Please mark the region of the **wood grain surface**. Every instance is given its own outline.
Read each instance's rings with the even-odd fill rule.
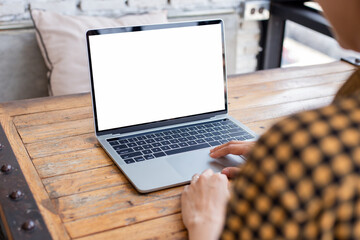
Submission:
[[[187,233],[181,219],[180,198],[183,186],[146,194],[139,194],[132,186],[99,145],[94,135],[93,119],[90,94],[80,94],[57,97],[52,97],[0,103],[0,119],[43,216],[54,239],[187,239]],[[325,106],[331,102],[336,91],[353,72],[355,67],[342,61],[334,63],[314,66],[270,70],[228,77],[228,101],[230,114],[260,134],[270,128],[273,123],[295,113]]]

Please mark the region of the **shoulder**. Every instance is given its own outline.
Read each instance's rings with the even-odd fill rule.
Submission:
[[[339,100],[328,106],[310,111],[303,112],[289,117],[277,123],[266,132],[259,140],[255,147],[250,157],[257,161],[266,155],[271,155],[280,160],[284,158],[298,157],[302,158],[307,156],[309,150],[313,155],[320,154],[319,151],[324,154],[331,155],[343,150],[342,147],[355,147],[360,145],[360,131],[358,130],[360,126],[360,94]]]

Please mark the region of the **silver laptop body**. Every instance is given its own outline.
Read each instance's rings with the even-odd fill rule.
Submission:
[[[249,141],[256,139],[256,134],[239,122],[228,115],[224,33],[223,21],[219,20],[202,21],[91,30],[87,32],[87,39],[95,129],[96,137],[103,148],[139,192],[145,193],[188,183],[193,175],[211,167],[217,173],[226,166],[240,165],[244,160],[241,156],[230,155],[221,159],[213,159],[208,155],[211,148],[231,140]]]

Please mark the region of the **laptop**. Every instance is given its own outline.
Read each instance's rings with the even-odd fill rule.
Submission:
[[[199,21],[91,30],[87,31],[87,39],[95,129],[96,137],[103,148],[139,192],[144,193],[189,183],[193,175],[209,168],[219,173],[225,166],[234,166],[242,163],[245,159],[240,156],[229,155],[221,159],[212,159],[209,155],[210,149],[232,140],[252,141],[256,138],[256,134],[228,114],[225,53],[224,26],[222,20]]]

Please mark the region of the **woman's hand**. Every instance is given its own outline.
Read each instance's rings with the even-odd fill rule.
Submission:
[[[226,210],[226,206],[229,197],[228,182],[227,178],[225,175],[218,173],[214,174],[212,170],[208,169],[200,175],[197,174],[193,176],[191,184],[185,187],[181,197],[181,202],[182,216],[184,224],[188,230],[190,239],[203,239],[214,240],[219,238],[224,224]]]
[[[228,154],[241,155],[248,155],[248,154],[252,149],[255,143],[255,142],[234,141],[229,141],[231,142],[226,143],[215,148],[211,150],[210,151],[210,156],[213,158],[217,158],[225,156]],[[224,174],[229,178],[233,178],[240,172],[240,168],[236,167],[227,167],[222,170],[222,174]]]

